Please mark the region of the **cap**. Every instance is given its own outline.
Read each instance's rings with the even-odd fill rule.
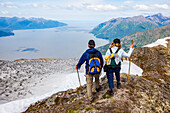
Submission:
[[[112,41],[115,43],[119,43],[120,45],[120,39],[117,38]]]
[[[88,44],[89,44],[90,47],[94,47],[95,45],[95,44],[94,40],[89,40]]]

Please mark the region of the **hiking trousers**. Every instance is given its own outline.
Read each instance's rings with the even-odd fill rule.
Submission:
[[[99,74],[91,75],[92,74],[88,74],[86,75],[87,87],[87,95],[89,100],[91,101],[93,98],[92,90],[93,82],[93,77],[95,77],[95,88],[99,88]]]
[[[121,84],[120,83],[120,69],[122,68],[119,67],[114,69],[109,69],[109,71],[105,74],[107,74],[108,84],[109,82],[109,87],[110,89],[114,88],[114,77],[113,73],[115,73],[117,82],[117,85]]]

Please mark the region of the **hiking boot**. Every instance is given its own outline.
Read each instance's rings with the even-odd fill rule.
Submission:
[[[121,83],[117,84],[117,89],[120,89],[121,87]]]
[[[107,95],[108,93],[111,97],[113,94],[113,90],[108,89],[110,90],[107,91]]]
[[[96,92],[99,92],[101,90],[101,86],[98,87],[100,88],[96,88]]]
[[[94,96],[90,101],[90,103],[93,103],[95,100]]]

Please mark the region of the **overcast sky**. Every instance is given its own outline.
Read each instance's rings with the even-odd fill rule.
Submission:
[[[128,17],[140,15],[151,15],[157,13],[161,13],[166,16],[170,16],[170,0],[0,0],[0,16],[6,17],[7,16],[14,17],[12,16],[24,17],[28,18],[29,17],[41,17],[49,19],[53,19],[62,21],[65,20],[73,20],[94,21],[106,21],[112,18],[123,17]]]

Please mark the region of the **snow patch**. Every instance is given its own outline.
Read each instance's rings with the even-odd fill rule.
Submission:
[[[130,74],[135,75],[142,76],[143,70],[138,66],[132,62],[131,61]],[[124,73],[128,74],[129,66],[129,61],[125,60],[122,62],[121,69],[120,73]]]
[[[158,39],[156,42],[143,46],[144,47],[154,47],[160,45],[164,45],[162,46],[167,47],[167,43],[169,43],[165,40],[170,39],[170,37],[166,37],[162,39]]]

